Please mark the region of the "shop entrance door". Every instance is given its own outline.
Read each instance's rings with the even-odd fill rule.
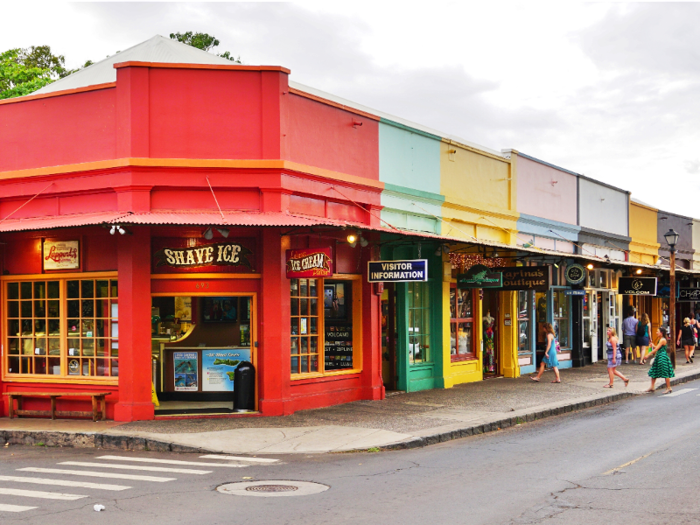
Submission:
[[[152,351],[156,391],[161,406],[156,408],[156,414],[228,413],[233,411],[234,372],[243,361],[255,364],[255,296],[247,294],[222,293],[215,295],[180,295],[160,294],[152,296]]]
[[[483,374],[484,378],[496,377],[500,375],[500,364],[499,360],[500,348],[500,340],[498,330],[499,323],[498,292],[484,290],[482,304],[482,322],[483,354]]]
[[[583,314],[583,338],[584,358],[586,362],[594,363],[598,361],[599,344],[598,337],[598,293],[594,290],[587,290],[584,297]]]
[[[398,334],[397,333],[396,310],[396,290],[394,285],[390,283],[385,285],[381,298],[381,318],[382,340],[382,371],[383,383],[386,391],[393,391],[397,389],[396,347]]]

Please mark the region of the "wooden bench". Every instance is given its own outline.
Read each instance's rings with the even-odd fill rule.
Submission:
[[[112,392],[66,392],[62,393],[32,392],[10,392],[3,394],[9,398],[9,417],[12,419],[15,415],[20,416],[50,416],[53,421],[57,417],[92,417],[93,421],[98,421],[98,415],[100,420],[106,419],[105,396],[112,394]],[[62,397],[92,397],[92,411],[56,411],[56,399]],[[51,408],[50,411],[40,410],[26,410],[22,409],[22,399],[26,397],[50,397]],[[17,399],[17,410],[14,409],[14,400]]]

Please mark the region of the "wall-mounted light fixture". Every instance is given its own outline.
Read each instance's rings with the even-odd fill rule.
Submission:
[[[209,227],[203,232],[202,237],[207,240],[211,240],[213,237],[213,231],[211,227]]]
[[[560,181],[556,180],[551,180],[552,187],[553,186],[554,186]]]
[[[110,234],[113,235],[118,232],[119,234],[123,235],[128,234],[130,235],[131,233],[120,225],[112,225],[111,229],[110,230]]]
[[[637,269],[636,272],[637,276],[638,275],[642,274],[642,269]]]
[[[363,122],[358,120],[353,119],[352,124],[352,125],[354,128],[361,127],[363,124]]]
[[[585,267],[589,270],[593,270],[594,269],[594,265],[590,263]]]

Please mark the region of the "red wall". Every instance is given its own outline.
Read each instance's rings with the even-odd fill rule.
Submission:
[[[266,141],[280,142],[279,111],[275,117],[264,123],[263,114],[263,99],[277,99],[278,105],[281,91],[264,86],[263,77],[272,75],[286,79],[286,74],[275,72],[168,69],[150,69],[150,156],[158,158],[257,159],[264,158],[264,146]]]
[[[0,171],[6,171],[87,162],[115,158],[115,88],[100,90],[14,103],[0,104]]]
[[[298,95],[290,94],[288,98],[288,124],[287,139],[289,160],[374,180],[379,180],[378,122],[323,103],[308,99]],[[353,127],[353,122],[362,122],[362,126]]]

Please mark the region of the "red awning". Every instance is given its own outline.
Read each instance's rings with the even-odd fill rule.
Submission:
[[[343,227],[347,226],[364,228],[364,226],[349,222],[323,218],[289,214],[284,212],[272,212],[264,213],[258,212],[224,211],[223,214],[213,211],[155,211],[133,213],[113,219],[112,223],[140,225],[181,225],[261,227],[267,226],[290,227],[305,227],[323,225]]]
[[[124,212],[104,212],[53,216],[24,218],[16,219],[12,218],[0,221],[0,232],[10,232],[51,229],[104,224],[126,216]]]

